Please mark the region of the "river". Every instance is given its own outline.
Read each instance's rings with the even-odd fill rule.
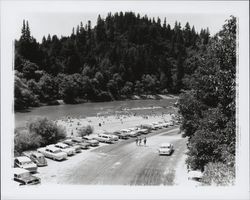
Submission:
[[[132,112],[137,114],[158,113],[166,113],[171,111],[171,107],[176,100],[177,99],[163,99],[159,100],[134,100],[116,101],[108,102],[88,103],[69,105],[70,104],[51,106],[45,106],[33,108],[26,112],[15,112],[15,127],[25,127],[27,123],[34,119],[38,117],[46,117],[51,120],[55,120],[64,118],[68,116],[73,117],[80,117],[95,116],[99,113],[100,114],[110,114],[126,112]]]

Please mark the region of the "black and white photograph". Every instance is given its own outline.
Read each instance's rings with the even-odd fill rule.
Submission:
[[[249,199],[249,1],[79,1],[34,1],[1,1],[1,8],[1,188],[2,199],[245,199]]]

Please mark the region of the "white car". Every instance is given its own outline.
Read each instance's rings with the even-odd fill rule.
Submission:
[[[14,160],[14,167],[17,167],[25,169],[31,172],[35,172],[33,173],[37,172],[37,165],[33,162],[32,161],[29,157],[25,156],[18,156],[20,157],[16,157]]]
[[[161,144],[158,150],[160,156],[161,155],[172,155],[170,154],[174,151],[174,147],[173,144],[169,143],[164,143],[162,144]]]
[[[119,139],[119,137],[118,136],[108,132],[103,133],[112,137],[113,141],[118,141]]]
[[[61,149],[63,153],[64,152],[67,153],[68,156],[71,156],[75,154],[76,153],[74,148],[69,146],[70,145],[68,145],[64,143],[60,143],[62,142],[55,144],[54,146],[57,148]]]
[[[140,132],[136,130],[137,131],[132,131],[127,134],[131,137],[135,137],[140,135]]]
[[[37,150],[38,152],[43,154],[45,157],[50,158],[54,160],[63,160],[67,158],[67,153],[61,151],[61,149],[55,147],[50,145],[51,146],[47,146],[43,148],[38,148]]]
[[[102,134],[97,134],[99,135],[94,138],[94,139],[98,140],[100,142],[109,143],[113,143],[114,140],[113,139],[110,135]]]

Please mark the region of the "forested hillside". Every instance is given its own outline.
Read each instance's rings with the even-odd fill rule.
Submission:
[[[81,101],[106,101],[130,98],[134,94],[179,93],[181,89],[190,89],[190,77],[192,77],[199,64],[199,57],[203,55],[209,42],[210,38],[208,29],[202,29],[199,34],[188,22],[183,26],[177,21],[173,28],[168,24],[166,18],[162,23],[160,19],[151,18],[130,12],[113,14],[109,13],[105,19],[98,17],[96,26],[92,28],[90,20],[85,26],[82,22],[73,29],[71,36],[59,38],[55,35],[44,36],[42,42],[38,43],[32,35],[28,21],[23,21],[22,32],[20,39],[15,41],[15,110],[23,109],[33,106],[37,106],[43,103],[52,103],[57,99],[62,99],[67,103],[75,103]]]

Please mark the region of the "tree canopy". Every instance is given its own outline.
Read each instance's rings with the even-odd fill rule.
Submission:
[[[31,93],[37,97],[38,101],[42,103],[52,101],[58,99],[64,99],[66,103],[74,103],[76,99],[82,99],[94,101],[106,101],[129,98],[134,94],[144,93],[153,94],[166,92],[175,93],[179,93],[181,89],[187,87],[183,80],[187,80],[187,75],[193,74],[197,66],[192,59],[200,49],[207,45],[209,38],[209,30],[205,29],[198,33],[188,23],[182,28],[180,23],[176,22],[174,28],[167,24],[167,19],[162,23],[160,19],[151,19],[146,16],[141,17],[132,12],[109,13],[105,18],[98,17],[96,26],[93,27],[90,20],[85,27],[82,22],[73,29],[71,36],[59,38],[55,35],[44,36],[41,43],[38,43],[31,33],[32,29],[27,21],[23,22],[20,39],[15,41],[15,69],[22,77],[25,84],[32,80],[32,85],[28,84],[28,88]],[[16,101],[17,105],[19,100],[17,97]],[[33,106],[28,103],[27,106]]]

